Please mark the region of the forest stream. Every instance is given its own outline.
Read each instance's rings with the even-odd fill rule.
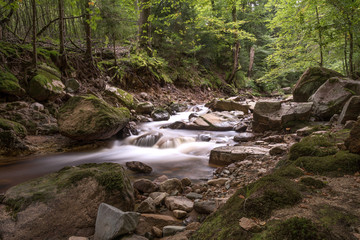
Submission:
[[[155,178],[162,175],[166,175],[169,177],[184,178],[186,177],[192,180],[209,179],[212,174],[213,168],[208,164],[209,154],[212,149],[218,146],[222,146],[232,142],[232,138],[237,133],[233,131],[221,132],[186,130],[175,130],[161,127],[177,121],[187,121],[189,115],[195,111],[200,115],[205,113],[209,110],[203,106],[196,106],[185,112],[178,113],[174,115],[167,121],[163,121],[143,123],[138,126],[139,135],[134,135],[122,140],[114,140],[109,147],[92,152],[75,152],[38,156],[25,157],[15,163],[0,167],[0,192],[4,192],[10,187],[33,178],[57,171],[66,166],[75,166],[87,163],[96,163],[109,162],[118,163],[124,165],[129,161],[139,161],[147,164],[153,168],[153,172],[150,175],[136,174],[129,171],[130,178]]]

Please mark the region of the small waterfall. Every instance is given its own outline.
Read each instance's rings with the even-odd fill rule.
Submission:
[[[141,147],[153,147],[159,140],[163,135],[162,133],[149,133],[142,135],[138,137],[133,141],[133,145]]]

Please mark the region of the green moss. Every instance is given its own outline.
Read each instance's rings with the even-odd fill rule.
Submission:
[[[350,153],[346,151],[338,151],[335,155],[320,157],[313,157],[307,156],[298,158],[295,163],[298,166],[303,168],[307,171],[316,174],[322,175],[341,176],[345,174],[353,174],[360,171],[360,155]]]
[[[22,125],[16,122],[11,121],[6,119],[0,118],[0,128],[6,130],[13,130],[16,134],[17,135],[21,137],[25,137],[27,134],[27,132],[26,128]]]
[[[358,217],[343,209],[336,207],[328,205],[318,205],[315,209],[315,211],[318,217],[321,224],[326,227],[330,229],[334,229],[335,226],[344,226],[348,228],[352,225],[356,225],[360,223],[360,221]]]
[[[227,202],[224,206],[212,215],[208,217],[191,239],[198,239],[200,240],[207,239],[226,240],[249,239],[253,233],[246,231],[239,226],[239,220],[243,217],[253,218],[252,217],[264,219],[268,218],[273,210],[296,204],[301,200],[301,195],[296,184],[290,180],[274,175],[269,175],[246,187],[237,191]]]
[[[11,73],[7,71],[0,71],[0,92],[7,94],[9,94],[20,95],[23,91],[19,84],[19,80]]]
[[[101,175],[96,178],[98,182],[101,186],[104,186],[107,191],[120,191],[123,189],[124,185],[124,179],[122,174],[115,172],[108,172]]]
[[[6,56],[7,57],[19,57],[18,51],[18,47],[15,45],[8,42],[2,41],[0,41],[0,52]]]
[[[326,186],[326,184],[320,180],[315,179],[311,177],[305,177],[300,180],[300,182],[306,186],[307,186],[313,189],[320,189]]]
[[[300,142],[293,145],[290,149],[289,160],[295,160],[302,156],[317,156],[319,157],[324,156],[331,155],[335,154],[338,150],[336,146],[336,139],[334,138],[330,135],[314,135],[303,138]]]
[[[280,177],[291,178],[296,178],[300,177],[304,175],[303,171],[297,167],[293,165],[288,165],[290,166],[285,166],[280,168],[277,170],[276,170],[274,174],[280,176]]]
[[[257,234],[253,236],[252,240],[260,240],[262,239],[271,240],[320,240],[331,239],[327,232],[317,226],[310,220],[305,218],[294,217],[287,220],[279,222],[274,222],[268,226],[266,230],[261,233]]]
[[[23,210],[25,209],[33,203],[36,202],[44,202],[49,199],[49,196],[46,194],[48,193],[40,192],[36,192],[28,198],[22,197],[21,197],[14,199],[7,199],[3,202],[6,206],[6,210],[11,213],[11,215],[15,220],[16,218],[18,213]]]

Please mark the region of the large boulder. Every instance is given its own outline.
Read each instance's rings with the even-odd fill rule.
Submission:
[[[308,98],[324,83],[330,78],[335,77],[339,77],[343,76],[339,73],[335,71],[329,69],[318,67],[311,67],[313,68],[308,68],[299,79],[295,86],[293,93],[293,97],[295,102],[304,102],[308,101]]]
[[[357,120],[357,119],[360,114],[360,96],[352,96],[346,103],[343,108],[338,120],[338,123],[343,124],[350,120]]]
[[[339,114],[345,104],[351,96],[360,94],[360,82],[349,79],[335,78],[331,78],[322,85],[308,100],[314,102],[313,111],[313,115],[319,119],[324,120],[328,120],[335,114]]]
[[[27,135],[27,131],[25,127],[22,125],[16,122],[11,121],[6,119],[0,118],[0,154],[11,155],[16,155],[24,150],[28,150],[28,148],[24,141],[22,139]]]
[[[19,80],[11,73],[7,71],[0,71],[0,93],[10,95],[20,96],[24,95],[25,91],[21,87],[19,84]]]
[[[47,66],[43,66],[37,70],[37,74],[30,80],[28,92],[30,96],[34,99],[38,101],[44,101],[54,99],[61,97],[64,93],[65,85],[61,82],[59,73],[54,69]]]
[[[280,130],[285,127],[286,124],[293,121],[308,121],[310,117],[311,111],[313,104],[312,102],[303,103],[285,102],[284,103],[271,101],[260,101],[255,104],[253,119],[253,132],[262,132],[270,130]]]
[[[96,220],[94,240],[110,240],[123,235],[131,233],[135,230],[139,222],[140,214],[135,212],[124,212],[114,207],[104,203],[101,203],[99,207],[97,216]]]
[[[58,123],[61,134],[77,140],[85,140],[108,139],[124,128],[129,121],[130,113],[127,108],[115,108],[93,95],[86,95],[84,96],[77,96],[73,97],[59,110]]]
[[[248,112],[250,107],[251,106],[246,103],[242,102],[238,102],[234,100],[216,99],[212,100],[214,101],[209,102],[206,106],[207,106],[214,111],[241,111],[245,113],[246,115]]]
[[[134,97],[129,93],[123,90],[112,86],[106,85],[104,95],[107,101],[107,102],[111,103],[114,107],[122,107],[120,106],[126,107],[130,109],[135,109],[136,105],[136,103]]]
[[[226,166],[232,163],[242,161],[249,156],[262,157],[266,155],[269,155],[269,149],[264,148],[260,147],[242,146],[224,146],[222,147],[218,147],[212,150],[210,154],[210,156],[209,163],[214,165],[221,166]]]
[[[168,111],[166,109],[160,108],[155,108],[151,113],[151,117],[152,117],[154,121],[166,121],[170,119],[170,115]]]
[[[350,152],[360,154],[360,120],[358,120],[350,132],[350,136],[345,140],[345,145]]]
[[[67,239],[71,236],[82,236],[89,237],[94,234],[96,216],[99,205],[104,202],[112,205],[124,211],[130,211],[134,209],[134,202],[133,189],[129,180],[122,166],[118,164],[108,163],[102,164],[87,164],[76,167],[66,167],[58,172],[47,175],[16,186],[9,189],[5,194],[4,199],[0,205],[0,230],[2,238],[7,240],[28,239]]]

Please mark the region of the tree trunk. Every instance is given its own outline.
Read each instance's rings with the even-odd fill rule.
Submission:
[[[92,49],[91,32],[91,28],[90,24],[91,20],[91,16],[89,11],[90,5],[89,6],[90,1],[89,0],[85,0],[85,19],[84,23],[86,38],[86,48],[85,57],[89,59],[92,63]]]
[[[320,22],[318,7],[317,5],[316,8],[316,13],[318,29],[319,44],[320,54],[320,64],[319,62],[320,67],[323,67],[323,47],[322,34],[322,30]]]
[[[255,50],[254,46],[252,46],[250,50],[249,66],[247,77],[250,78],[251,78],[252,74],[253,64],[254,64]]]
[[[114,60],[115,66],[117,66],[116,50],[116,41],[115,34],[113,34],[113,46]]]
[[[59,29],[60,47],[59,51],[60,57],[60,68],[61,76],[63,79],[63,75],[66,64],[65,48],[64,43],[65,34],[64,21],[64,0],[58,0],[59,8]]]
[[[36,70],[37,68],[37,52],[36,43],[37,39],[36,34],[36,27],[37,23],[36,18],[37,20],[36,4],[36,0],[32,0],[32,26],[32,33],[33,37],[32,41],[33,49],[33,64]]]
[[[351,28],[353,27],[350,24],[349,29],[350,27],[349,32],[349,73],[350,73],[349,77],[354,77],[355,73],[354,69],[353,60],[354,46],[353,33]]]
[[[149,0],[140,0],[139,5],[140,10],[139,23],[139,44],[140,48],[144,48],[144,49],[150,46],[150,40],[149,36],[150,32],[150,24],[148,20],[148,19],[150,15],[150,4]]]
[[[345,33],[344,46],[344,60],[345,70],[348,77],[349,75],[349,69],[348,65],[347,50],[347,33]]]
[[[233,52],[233,66],[232,71],[227,80],[227,83],[231,84],[234,83],[235,76],[237,71],[238,71],[239,65],[239,58],[240,46],[240,42],[238,39],[238,34],[236,33],[234,34],[235,42]],[[235,24],[237,21],[237,12],[235,2],[234,3],[232,9],[232,19]],[[235,30],[237,30],[236,28]]]

